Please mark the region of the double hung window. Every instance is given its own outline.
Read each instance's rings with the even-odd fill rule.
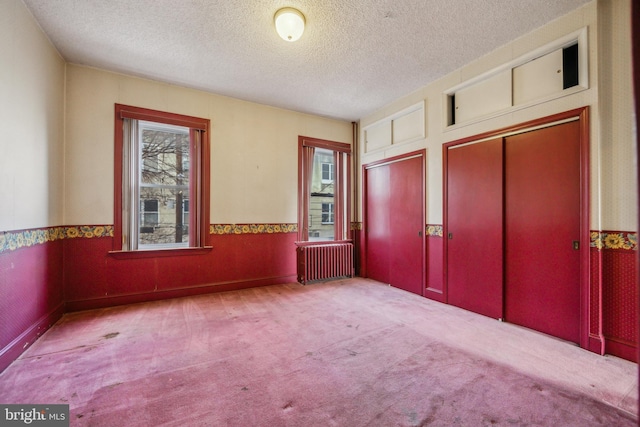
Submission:
[[[116,104],[115,121],[115,225],[114,230],[116,251],[145,251],[161,249],[175,249],[205,247],[208,230],[209,158],[209,145],[207,133],[209,120]]]
[[[335,241],[347,239],[349,234],[348,228],[349,224],[350,200],[348,188],[350,184],[350,158],[351,148],[348,144],[305,137],[300,136],[299,141],[299,227],[298,240],[303,241]]]

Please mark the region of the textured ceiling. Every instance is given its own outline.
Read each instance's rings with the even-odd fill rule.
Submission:
[[[52,42],[68,62],[144,77],[274,106],[351,121],[359,119],[397,99],[584,4],[590,0],[108,0],[23,0]],[[294,43],[282,41],[275,32],[273,16],[278,9],[286,6],[296,7],[306,16],[307,26],[302,38]]]

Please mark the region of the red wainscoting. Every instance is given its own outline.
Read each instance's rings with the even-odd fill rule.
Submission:
[[[22,231],[0,232],[0,373],[67,311],[89,309],[131,303],[291,282],[296,280],[295,224],[261,225],[226,225],[212,226],[209,238],[210,250],[187,255],[122,259],[109,253],[113,247],[113,226],[57,227]]]
[[[73,311],[198,294],[231,290],[296,281],[295,233],[240,233],[232,234],[211,235],[209,242],[213,249],[203,254],[147,258],[119,259],[108,253],[112,247],[112,238],[65,240],[64,253],[64,292],[67,311]]]
[[[602,252],[594,247],[592,241],[590,251],[590,296],[589,319],[589,337],[588,350],[602,355],[605,351],[604,344],[604,337],[602,336],[601,297],[601,258]]]
[[[63,240],[53,240],[9,250],[8,245],[4,246],[7,251],[0,251],[0,372],[10,364],[43,333],[62,316],[64,307],[63,294]],[[7,239],[9,234],[17,235],[22,243],[24,237],[22,232],[0,233],[0,238]]]
[[[605,341],[605,353],[614,355],[637,363],[638,312],[637,308],[638,292],[636,285],[637,275],[636,259],[637,251],[637,234],[633,232],[612,231],[592,232],[591,245],[592,281],[601,280],[602,293],[601,297],[602,331]],[[599,305],[592,304],[591,329],[597,328],[596,322]]]
[[[354,272],[355,276],[361,276],[361,261],[364,256],[363,252],[362,237],[362,222],[351,222],[351,238],[353,243],[354,253]]]

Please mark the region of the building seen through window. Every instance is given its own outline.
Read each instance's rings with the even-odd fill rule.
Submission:
[[[140,205],[139,220],[139,247],[150,245],[188,245],[189,238],[188,227],[188,206],[190,157],[189,142],[189,128],[145,121],[138,121],[138,132],[140,140],[140,156],[142,165],[139,176],[139,199]]]
[[[333,213],[335,184],[334,175],[334,151],[320,148],[316,148],[314,152],[313,165],[313,171],[311,175],[311,189],[309,203],[309,240],[333,240],[335,232],[334,229],[334,217]]]

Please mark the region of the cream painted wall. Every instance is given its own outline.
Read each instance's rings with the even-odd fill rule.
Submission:
[[[0,4],[0,103],[0,116],[2,120],[2,137],[0,141],[0,231],[5,231],[62,225],[63,217],[63,196],[64,86],[65,63],[39,27],[22,2],[18,0],[2,0]]]
[[[455,140],[588,105],[591,109],[591,183],[591,229],[632,231],[636,229],[637,196],[633,131],[632,85],[630,71],[630,43],[629,0],[611,1],[594,1],[496,50],[474,62],[413,93],[402,98],[360,121],[360,161],[364,164],[423,148],[427,149],[427,219],[427,224],[442,224],[443,203],[442,194],[442,144]],[[589,59],[589,89],[525,108],[512,110],[503,115],[444,130],[444,109],[443,92],[463,82],[500,66],[584,27],[588,27]],[[426,100],[426,138],[403,145],[391,146],[369,153],[364,152],[364,128],[422,100]]]
[[[298,134],[351,144],[353,128],[350,123],[280,109],[171,85],[86,67],[69,64],[67,68],[66,173],[65,224],[113,224],[114,103],[118,103],[211,119],[211,223],[297,223],[297,164]]]
[[[598,9],[598,19],[600,27],[599,40],[601,46],[599,67],[600,139],[601,206],[602,230],[637,230],[637,185],[635,139],[632,72],[631,57],[631,45],[630,6],[627,1],[600,1]]]

